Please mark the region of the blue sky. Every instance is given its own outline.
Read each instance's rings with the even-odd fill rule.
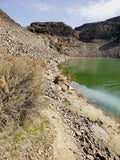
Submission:
[[[100,21],[117,16],[120,16],[120,0],[0,0],[0,8],[2,9],[17,22],[23,26],[26,26],[33,22],[44,22],[53,21],[57,22],[58,21],[63,22],[73,27],[79,26],[85,23]]]

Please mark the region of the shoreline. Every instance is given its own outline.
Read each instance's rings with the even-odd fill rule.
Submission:
[[[86,117],[91,118],[89,119],[95,123],[98,123],[99,127],[103,129],[110,139],[108,141],[110,142],[104,142],[105,140],[106,139],[102,140],[99,139],[99,136],[103,137],[102,134],[100,135],[98,133],[95,133],[99,135],[98,137],[99,140],[106,144],[103,145],[110,147],[111,149],[112,150],[117,153],[120,154],[120,144],[119,140],[120,136],[120,124],[117,119],[112,116],[108,116],[104,111],[98,108],[94,105],[93,104],[89,104],[86,100],[81,97],[78,97],[78,96],[73,89],[73,91],[69,91],[71,92],[72,92],[72,97],[71,99],[71,93],[70,94],[70,95],[66,95],[65,94],[64,99],[67,98],[71,105],[66,104],[69,102],[65,102],[65,106],[68,108],[68,106],[70,110],[76,113],[79,113],[79,115],[88,118]],[[57,75],[62,76],[65,81],[66,81],[66,79],[65,77],[60,70],[59,70]],[[59,64],[56,64],[56,62],[54,67],[58,69],[57,66],[58,65],[62,62],[63,62],[63,58],[62,61],[59,62]],[[68,58],[69,59],[64,59],[64,61],[70,59]],[[116,137],[118,140],[117,139],[115,143],[115,141]],[[64,92],[69,92],[67,90]],[[96,135],[94,136],[97,137]],[[70,58],[71,60],[71,57]]]
[[[102,104],[101,107],[97,106],[97,105],[92,103],[92,101],[91,103],[88,97],[88,103],[90,103],[90,104],[95,106],[96,108],[100,109],[107,115],[111,117],[114,117],[114,119],[120,122],[120,118],[115,115],[115,113],[109,112],[107,114],[107,110],[105,110],[102,108]],[[68,57],[68,59],[59,63],[57,66],[58,70],[59,69],[61,76],[62,74],[65,78],[66,80],[67,78],[63,73],[59,66],[60,66],[60,64],[66,61],[68,61],[72,59],[75,60],[73,59],[77,59],[77,57],[73,57],[75,58],[71,57]],[[94,58],[90,57],[92,58],[84,57],[86,58],[82,57],[78,57],[80,59],[94,59],[98,60],[96,59],[110,60],[118,60],[120,59],[106,58]],[[75,83],[73,82],[78,83],[76,85],[78,84],[79,85],[83,85],[81,84],[79,84],[80,83],[79,82],[72,80],[72,77],[70,81],[69,79],[68,82],[72,83],[71,82]],[[74,87],[70,85],[70,86],[74,88],[75,90],[76,86],[75,88]],[[107,92],[105,94],[109,95],[107,93]],[[82,95],[81,95],[82,97],[84,96]],[[84,98],[87,99],[87,97]],[[78,92],[77,94],[79,94]]]
[[[97,101],[93,103],[92,102],[91,98],[90,100],[88,96],[87,98],[87,95],[84,95],[82,91],[81,93],[79,89],[77,91],[76,87],[79,88],[76,86],[81,85],[83,84],[79,84],[79,83],[75,81],[71,81],[70,83],[74,83],[76,84],[74,88],[71,84],[69,85],[75,89],[73,90],[76,90],[76,93],[88,101],[88,103],[94,106],[104,112],[104,114],[105,114],[110,117],[114,117],[114,119],[116,119],[119,123],[120,121],[120,117],[118,117],[119,113],[117,116],[115,112],[111,111],[111,112],[105,108],[102,107],[102,104],[96,105],[98,104],[94,104],[98,102]],[[107,95],[110,95],[106,93],[104,93]],[[97,90],[98,92],[100,91],[98,90]],[[85,87],[87,88],[86,85]],[[88,89],[90,89],[89,87]]]
[[[69,57],[67,54],[68,60],[71,59],[97,59],[110,60],[120,60],[120,58],[113,58],[111,57],[112,58],[104,57],[82,57],[84,56],[80,57],[81,56],[77,57],[78,56],[74,57]]]

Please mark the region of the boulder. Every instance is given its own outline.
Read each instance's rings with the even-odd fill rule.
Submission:
[[[86,42],[91,42],[95,39],[110,40],[114,38],[116,39],[116,42],[119,42],[120,38],[120,16],[118,17],[112,18],[108,20],[102,22],[90,23],[85,24],[79,27],[77,27],[76,26],[75,31],[79,32],[79,40]]]
[[[106,131],[97,124],[93,124],[91,128],[94,134],[94,135],[107,144],[109,144],[110,138]]]
[[[54,35],[59,36],[63,36],[68,37],[72,35],[74,30],[72,29],[73,28],[67,25],[62,22],[33,22],[35,23],[31,23],[31,25],[27,27],[28,30],[32,32],[34,32],[38,34],[43,33],[41,34],[46,34],[54,36]]]
[[[60,76],[56,76],[54,82],[54,83],[59,85],[62,89],[62,91],[65,91],[69,89],[69,84],[65,79]]]

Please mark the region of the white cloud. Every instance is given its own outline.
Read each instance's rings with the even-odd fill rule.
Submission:
[[[94,2],[92,1],[87,4],[89,5],[83,6],[79,5],[75,6],[71,6],[66,9],[67,12],[73,16],[74,16],[85,18],[89,20],[95,21],[102,20],[116,16],[120,15],[120,0],[101,0],[98,2]]]
[[[52,7],[46,3],[42,2],[36,2],[38,3],[34,3],[34,7],[39,9],[41,11],[49,11]]]
[[[36,9],[43,12],[48,12],[49,11],[57,9],[56,8],[56,7],[44,2],[41,0],[34,0],[28,1],[30,0],[23,0],[25,1],[21,0],[20,3],[22,6],[33,9]]]

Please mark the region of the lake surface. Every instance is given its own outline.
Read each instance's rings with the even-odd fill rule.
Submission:
[[[120,60],[116,60],[94,59],[73,59],[63,63],[59,66],[62,71],[64,75],[72,78],[71,86],[76,87],[77,85],[77,90],[81,92],[82,91],[84,96],[88,98],[89,99],[91,103],[93,103],[104,110],[105,111],[109,114],[113,114],[117,117],[120,118]]]

